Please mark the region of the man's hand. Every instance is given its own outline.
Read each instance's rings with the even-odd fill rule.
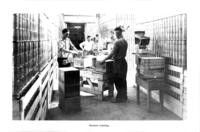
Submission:
[[[73,54],[76,54],[77,56],[78,52],[76,51],[69,51]]]

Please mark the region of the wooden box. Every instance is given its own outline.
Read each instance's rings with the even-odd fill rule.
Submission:
[[[157,89],[161,90],[162,89],[166,89],[165,80],[163,79],[145,79],[138,75],[136,75],[136,83],[141,86],[147,89],[156,90]]]
[[[94,67],[95,65],[95,71],[100,72],[112,73],[113,71],[113,60],[106,60],[106,62],[102,64],[101,65],[100,61],[96,61]]]
[[[69,67],[65,68],[59,68],[59,92],[63,94],[67,98],[78,96],[80,96],[80,71],[77,69],[72,67]]]
[[[138,64],[139,64],[139,63],[141,59],[139,58],[144,57],[151,57],[156,56],[154,54],[150,53],[137,53],[135,57],[135,63]]]
[[[85,67],[84,66],[84,59],[82,58],[74,58],[74,64],[73,62],[74,66],[74,67],[81,68]]]
[[[141,65],[145,67],[148,67],[149,69],[164,68],[165,66],[165,59],[162,57],[140,57],[139,60],[139,65]]]
[[[144,78],[164,78],[165,76],[165,69],[164,68],[154,69],[150,69],[149,67],[139,66],[139,75],[140,73],[143,77]]]
[[[103,64],[100,63],[100,61],[96,61],[94,67],[95,67],[95,71],[104,72],[106,72],[106,64],[105,63]]]
[[[74,58],[73,63],[74,63],[74,67],[80,68],[93,67],[94,67],[95,57],[93,56],[85,56],[87,57],[82,58],[84,57],[80,58]]]

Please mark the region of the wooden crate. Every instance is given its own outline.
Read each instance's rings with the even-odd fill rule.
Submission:
[[[144,78],[164,78],[165,76],[165,70],[163,66],[163,68],[153,69],[148,68],[150,67],[139,66],[139,72],[143,77]]]
[[[84,60],[81,58],[74,58],[73,66],[77,68],[83,68],[84,66]]]
[[[149,87],[149,88],[153,90],[154,89],[158,89],[161,90],[159,89],[166,90],[165,80],[163,79],[145,79],[138,75],[136,77],[136,83],[140,85],[145,88]]]
[[[165,76],[165,59],[161,57],[157,57],[147,56],[149,57],[145,56],[146,57],[142,56],[138,56],[137,59],[138,57],[137,66],[137,70],[138,74],[139,74],[144,78],[164,78]]]
[[[54,71],[53,73],[54,69],[53,66],[50,71],[50,72],[49,76],[50,74],[48,85],[49,83],[48,96],[48,108],[50,105],[52,97],[52,93],[54,85],[54,80],[55,82],[54,77]]]
[[[137,53],[135,57],[135,63],[138,65],[140,62],[140,57],[147,57],[156,56],[154,54],[150,53]]]
[[[38,120],[43,120],[45,119],[48,108],[48,103],[47,105],[48,99],[48,93],[49,87],[50,71],[51,63],[47,65],[40,75],[41,82],[40,87],[41,85],[41,92],[40,107],[39,112],[40,112],[37,117]]]
[[[169,92],[175,93],[175,95],[178,95],[178,99],[177,96],[173,96],[170,94],[166,95],[166,98],[165,96],[166,101],[164,102],[166,107],[182,118],[183,118],[184,114],[183,116],[183,110],[184,106],[183,102],[184,92],[183,93],[184,87],[184,72],[182,67],[172,66],[174,65],[169,65],[168,64],[167,69],[169,71],[175,72],[179,74],[179,76],[178,76],[175,74],[168,74],[171,72],[168,72],[167,79],[167,80],[172,81],[179,84],[179,87],[175,86],[176,85],[170,84],[168,83]]]
[[[36,118],[37,114],[39,111],[40,106],[41,92],[40,92],[41,90],[40,85],[41,81],[42,80],[38,79],[26,94],[22,98],[18,99],[13,99],[13,119],[16,120],[32,120]]]
[[[151,69],[161,68],[165,67],[165,59],[162,57],[140,57],[139,60],[139,65],[146,66],[147,66]]]
[[[37,120],[44,119],[48,108],[47,105],[47,98],[49,86],[49,81],[48,83],[49,77],[49,66],[47,66],[41,73],[38,78],[27,92],[21,98],[17,99],[13,99],[13,119],[16,120]]]
[[[105,63],[101,64],[100,61],[96,61],[94,66],[94,70],[98,72],[112,73],[113,71],[113,62],[115,61],[111,60],[106,60]]]
[[[106,75],[106,73],[98,72],[97,72],[93,70],[81,70],[80,75],[82,80],[81,81],[81,86],[80,90],[85,92],[97,95],[97,98],[101,100],[105,99],[104,98],[104,91],[107,90],[109,90],[104,87],[104,86],[110,76],[112,76],[112,74],[110,75]],[[86,84],[84,84],[84,81],[88,83]]]
[[[66,96],[64,97],[68,98],[76,96],[80,96],[80,71],[78,69],[71,67],[67,67],[69,68],[59,68],[59,92],[61,92]]]
[[[100,63],[100,61],[96,61],[95,64],[95,71],[104,72],[106,72],[106,64],[105,63],[103,64]]]

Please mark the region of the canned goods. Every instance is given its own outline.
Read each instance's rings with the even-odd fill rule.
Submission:
[[[24,63],[24,53],[21,53],[20,56],[21,60],[20,65],[23,65]]]
[[[21,53],[24,53],[25,49],[25,42],[21,42]]]
[[[31,48],[31,51],[35,50],[34,49],[34,43],[36,42],[31,42],[31,46],[30,44]]]
[[[23,41],[23,30],[21,28],[19,31],[19,41]]]
[[[28,51],[28,42],[24,42],[24,52]]]
[[[24,56],[25,54],[25,63],[27,63],[29,61],[28,52],[25,52]]]
[[[16,67],[20,65],[21,61],[21,59],[20,55],[15,55],[14,58],[14,66],[16,66]]]
[[[20,76],[21,72],[20,67],[15,67],[15,72],[16,70],[14,78],[15,77],[14,81],[15,79],[17,84],[16,85],[19,83],[21,75]]]
[[[24,40],[27,41],[27,31],[28,30],[24,29]]]
[[[25,64],[25,75],[27,78],[29,71],[29,65],[27,61]]]
[[[29,42],[28,45],[28,53],[31,49],[31,43],[33,42]]]
[[[15,42],[13,42],[13,54],[14,56],[18,54],[18,44],[15,40]]]

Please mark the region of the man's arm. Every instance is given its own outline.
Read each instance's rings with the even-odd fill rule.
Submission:
[[[79,45],[82,50],[84,50],[84,48],[83,47],[85,42],[81,42],[83,43],[79,43],[81,44]]]
[[[114,54],[116,54],[118,47],[118,43],[116,42],[115,41],[114,46],[111,52],[102,62],[103,63],[107,60],[112,58]]]
[[[62,48],[63,51],[67,53],[73,53],[69,50],[65,50],[67,49]]]
[[[73,53],[75,52],[71,52],[70,50],[64,48],[64,45],[62,41],[59,41],[58,44],[58,52],[62,51],[66,53]]]

